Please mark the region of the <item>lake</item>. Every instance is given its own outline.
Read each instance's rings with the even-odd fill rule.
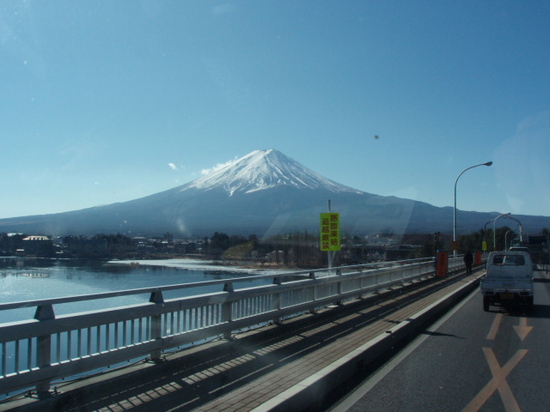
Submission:
[[[142,288],[241,277],[261,273],[253,270],[227,266],[213,266],[212,262],[187,259],[140,261],[140,265],[130,265],[130,262],[119,261],[107,262],[72,260],[29,259],[9,257],[0,258],[0,302],[4,303],[98,293],[121,290]],[[148,301],[149,296],[144,294],[101,300],[101,307],[112,307]],[[0,323],[33,318],[35,308],[0,311]],[[98,301],[86,301],[70,304],[55,306],[56,315],[77,311],[97,309]],[[202,293],[220,291],[222,286],[211,286],[198,289],[185,289],[167,293],[166,298]],[[267,280],[239,283],[239,288],[268,282]]]
[[[133,262],[125,261],[100,262],[96,261],[33,259],[10,257],[0,257],[0,303],[4,303],[93,294],[123,290],[193,283],[211,280],[221,280],[242,277],[249,277],[256,274],[276,273],[274,271],[260,271],[228,266],[218,266],[209,261],[182,259],[162,260]],[[55,316],[66,314],[148,302],[150,297],[149,293],[131,295],[98,300],[90,300],[54,305]],[[4,367],[7,373],[14,373],[15,359],[19,359],[19,368],[27,362],[27,354],[24,350],[16,356],[16,348],[12,342],[3,347]],[[33,319],[37,307],[23,308],[0,311],[0,324]],[[222,291],[223,284],[163,292],[165,299]],[[235,288],[241,288],[270,283],[272,279],[266,278],[239,281]],[[76,352],[76,341],[66,343],[74,348],[72,353]],[[9,395],[1,393],[0,400],[4,399]],[[74,377],[83,376],[91,372],[85,372]],[[103,367],[95,371],[107,370]]]

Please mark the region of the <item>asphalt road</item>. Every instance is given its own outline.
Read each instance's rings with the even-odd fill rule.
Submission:
[[[477,290],[469,296],[356,389],[330,411],[336,412],[351,411],[447,411],[550,411],[550,397],[548,393],[550,386],[550,275],[543,272],[537,272],[535,287],[535,306],[531,313],[509,313],[501,308],[492,306],[490,312],[483,312],[481,293]]]

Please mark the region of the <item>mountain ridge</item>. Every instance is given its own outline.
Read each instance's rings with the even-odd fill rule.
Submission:
[[[229,162],[225,166],[187,184],[183,188],[189,188],[193,187],[206,190],[216,187],[224,187],[232,196],[234,192],[249,193],[260,190],[266,190],[281,185],[293,186],[299,188],[316,188],[323,187],[336,192],[348,191],[359,193],[363,192],[337,183],[320,175],[273,148],[266,150],[257,150],[233,162]]]
[[[244,235],[254,234],[265,237],[305,230],[316,232],[319,227],[319,214],[327,211],[327,202],[331,200],[332,210],[341,214],[342,230],[344,234],[357,235],[384,233],[402,234],[409,233],[452,232],[452,207],[439,208],[424,202],[390,196],[386,197],[368,193],[339,184],[309,169],[275,149],[256,151],[219,167],[202,177],[171,189],[133,200],[55,214],[28,216],[0,220],[0,232],[17,232],[33,234],[71,235],[93,235],[99,233],[120,233],[132,236],[147,236],[168,233],[183,237],[208,236],[216,231]],[[498,216],[498,212],[487,213],[458,211],[458,233],[478,231],[490,220]],[[548,217],[515,216],[520,219],[525,230],[540,231],[548,221]]]

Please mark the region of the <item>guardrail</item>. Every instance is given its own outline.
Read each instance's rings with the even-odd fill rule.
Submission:
[[[328,269],[242,277],[225,280],[208,281],[151,288],[145,288],[61,298],[0,304],[0,311],[36,307],[34,319],[16,322],[0,324],[0,393],[4,394],[34,387],[40,396],[48,395],[52,381],[128,361],[149,357],[153,361],[160,361],[162,352],[221,336],[228,339],[235,332],[269,322],[280,323],[282,319],[308,312],[314,313],[319,308],[377,292],[425,277],[434,275],[434,259],[416,260],[333,268],[329,274]],[[54,308],[64,304],[85,301],[100,301],[107,298],[144,294],[150,298],[148,302],[119,307],[56,316]],[[164,299],[167,291],[219,285],[221,291],[171,299]],[[270,284],[237,289],[236,284],[252,280],[265,282],[271,280]],[[463,268],[462,258],[449,259],[449,272]]]

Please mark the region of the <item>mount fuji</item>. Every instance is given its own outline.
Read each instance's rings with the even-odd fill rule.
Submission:
[[[271,149],[267,150],[257,150],[207,175],[181,187],[182,191],[191,188],[207,190],[217,189],[223,189],[231,196],[236,193],[249,193],[276,188],[280,186],[299,189],[324,189],[336,193],[342,193],[347,192],[359,194],[363,192],[336,183],[316,173],[276,150]]]
[[[243,235],[255,234],[262,238],[306,230],[317,233],[319,225],[319,214],[326,211],[330,200],[333,212],[340,212],[343,233],[353,235],[388,233],[398,234],[411,233],[452,232],[452,207],[439,208],[422,202],[394,197],[377,196],[339,184],[322,176],[276,150],[270,149],[255,151],[187,184],[139,199],[63,213],[0,219],[0,232],[19,232],[31,234],[66,235],[86,235],[120,233],[130,236],[160,235],[168,232],[178,237],[199,237],[212,235],[215,231]],[[488,221],[501,213],[460,212],[461,232],[478,231]],[[542,217],[522,216],[523,228],[531,226],[541,229]]]

